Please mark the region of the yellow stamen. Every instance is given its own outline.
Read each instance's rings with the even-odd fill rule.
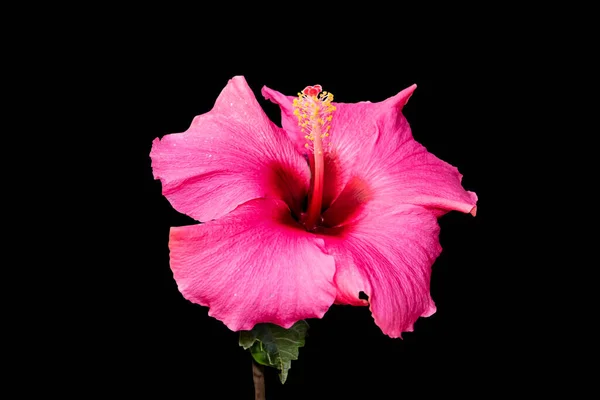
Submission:
[[[333,118],[333,113],[336,108],[331,104],[334,97],[332,93],[325,91],[320,92],[320,86],[316,85],[312,87],[308,87],[302,92],[298,94],[298,98],[293,100],[293,113],[298,119],[298,125],[303,133],[306,133],[305,137],[308,141],[306,147],[314,152],[315,131],[319,132],[320,139],[324,139],[329,136],[330,124]],[[322,143],[323,149],[329,143]]]

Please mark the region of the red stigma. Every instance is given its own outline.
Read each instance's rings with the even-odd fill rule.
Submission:
[[[312,86],[308,86],[301,92],[305,95],[310,96],[317,96],[320,92],[321,94],[322,89],[321,85],[316,85]]]

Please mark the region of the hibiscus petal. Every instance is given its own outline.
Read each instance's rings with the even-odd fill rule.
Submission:
[[[270,121],[261,108],[244,78],[239,76],[231,79],[220,95],[211,111],[195,117],[189,129],[183,133],[166,135],[161,140],[155,139],[151,150],[152,166],[155,178],[161,180],[163,193],[177,210],[202,222],[220,217],[246,201],[257,198],[270,197],[282,199],[298,214],[307,191],[310,179],[310,172],[305,159],[297,153],[283,131]]]
[[[455,167],[437,158],[414,140],[410,127],[401,111],[417,86],[413,85],[385,101],[376,103],[364,102],[354,104],[334,103],[336,107],[331,125],[331,146],[330,163],[336,167],[335,179],[328,179],[329,170],[325,171],[325,190],[334,191],[330,196],[335,201],[343,192],[347,198],[340,199],[343,207],[348,208],[348,197],[365,199],[364,195],[357,196],[345,186],[358,180],[366,184],[370,193],[369,200],[377,203],[381,206],[390,207],[400,204],[414,204],[426,207],[439,216],[451,210],[456,210],[475,215],[477,196],[472,192],[466,191],[461,184],[462,176]],[[297,144],[301,141],[302,134],[298,129],[292,106],[293,97],[285,96],[271,89],[263,88],[262,92],[265,97],[279,104],[282,110],[282,125]],[[336,202],[333,202],[331,213],[341,214],[335,210]],[[363,184],[360,191],[364,191]]]
[[[282,116],[281,120],[282,126],[290,139],[295,145],[297,150],[302,154],[306,153],[305,142],[306,144],[305,134],[301,132],[298,126],[298,118],[293,113],[293,100],[297,97],[287,96],[275,90],[271,89],[264,85],[260,92],[264,98],[280,106]]]
[[[352,225],[336,230],[332,230],[321,237],[325,240],[326,250],[336,258],[335,282],[337,291],[336,304],[364,305],[368,303],[358,298],[361,291],[367,294],[375,322],[389,337],[400,337],[403,331],[412,331],[414,322],[421,316],[431,316],[436,310],[430,295],[430,285],[431,267],[442,250],[438,240],[439,228],[436,218],[431,212],[422,207],[405,205],[397,207],[391,214],[380,214],[370,211],[367,217]]]
[[[204,224],[172,228],[169,241],[171,267],[180,291],[184,297],[193,302],[210,308],[209,315],[222,321],[233,331],[252,329],[255,324],[269,322],[288,328],[299,320],[307,318],[321,318],[334,301],[336,292],[333,280],[335,265],[333,257],[323,252],[323,240],[305,231],[290,215],[290,211],[283,201],[272,199],[258,199],[247,202],[222,218]]]

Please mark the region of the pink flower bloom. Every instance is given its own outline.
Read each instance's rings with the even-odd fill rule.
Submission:
[[[232,330],[248,330],[258,323],[271,322],[287,328],[302,318],[321,318],[332,304],[370,305],[375,322],[388,335],[394,338],[411,329],[417,317],[432,315],[436,310],[429,291],[431,267],[440,252],[438,217],[451,210],[475,214],[477,195],[462,188],[459,170],[429,153],[413,139],[409,126],[401,111],[416,86],[412,86],[383,102],[348,104],[332,102],[333,96],[318,85],[307,87],[297,98],[289,97],[265,87],[262,94],[281,107],[283,129],[273,124],[264,113],[243,77],[235,77],[229,81],[210,112],[196,117],[187,131],[154,139],[151,154],[154,177],[161,180],[164,194],[176,209],[204,224],[171,228],[169,244],[171,267],[180,291],[190,301],[210,308],[208,314],[222,321]],[[369,296],[369,302],[358,298],[361,291]]]

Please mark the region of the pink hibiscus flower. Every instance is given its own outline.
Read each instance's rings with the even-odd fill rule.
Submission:
[[[169,244],[171,267],[180,292],[190,301],[209,307],[209,315],[220,320],[232,330],[251,330],[255,324],[269,322],[288,328],[301,319],[322,317],[332,304],[369,305],[376,324],[390,337],[400,337],[402,332],[411,331],[416,318],[433,314],[436,310],[429,291],[432,264],[440,253],[438,217],[453,209],[475,215],[477,195],[462,188],[459,170],[435,157],[413,139],[409,125],[401,111],[414,90],[415,84],[383,102],[334,103],[331,93],[323,92],[319,85],[308,87],[294,99],[264,86],[262,94],[282,108],[282,129],[268,119],[243,77],[233,77],[223,90],[211,111],[195,118],[187,131],[155,139],[150,154],[155,178],[161,180],[163,193],[175,209],[205,223],[171,228]],[[368,295],[368,301],[359,298],[360,291]]]

